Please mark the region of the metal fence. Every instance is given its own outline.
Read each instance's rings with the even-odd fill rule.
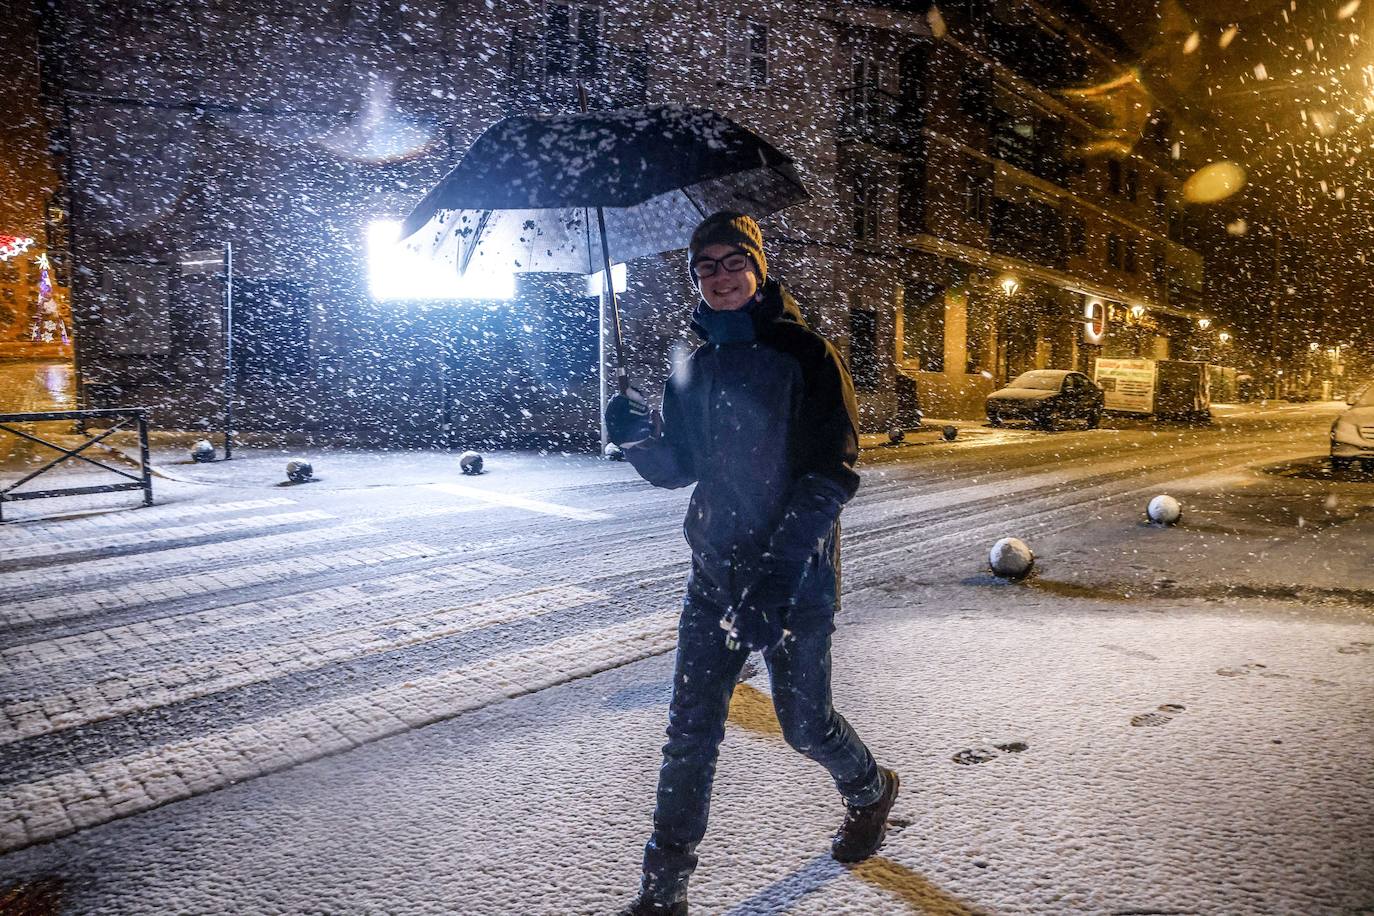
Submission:
[[[102,409],[38,413],[0,414],[0,430],[58,452],[58,457],[13,483],[0,486],[0,521],[6,502],[43,498],[113,492],[141,489],[144,495],[143,504],[150,507],[153,499],[147,424],[145,408],[112,408]],[[67,461],[81,461],[128,480],[125,482],[18,492],[18,488]],[[136,474],[89,457],[81,453],[128,426],[135,423],[139,434],[140,466]],[[64,420],[78,421],[109,420],[113,423],[108,429],[93,435],[82,432],[86,440],[71,448],[12,425]]]

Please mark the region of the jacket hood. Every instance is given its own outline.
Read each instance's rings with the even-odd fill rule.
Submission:
[[[769,324],[778,321],[790,321],[805,327],[806,323],[794,298],[775,278],[769,277],[764,283],[762,289],[763,296],[762,301],[752,302],[739,311],[750,316],[757,337]],[[716,314],[704,300],[700,300],[693,312],[688,326],[705,342],[712,342],[709,327],[713,324],[709,316]]]

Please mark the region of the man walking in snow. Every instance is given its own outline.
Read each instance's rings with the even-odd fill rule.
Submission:
[[[673,691],[651,835],[645,849],[640,894],[623,915],[687,914],[687,882],[698,861],[694,851],[705,834],[717,757],[737,676],[750,651],[762,651],[772,683],[775,710],[788,744],[829,770],[846,805],[845,819],[832,841],[832,857],[842,862],[860,862],[880,848],[900,782],[895,771],[879,767],[855,731],[831,706],[830,643],[839,590],[839,513],[858,488],[856,404],[849,374],[831,343],[805,325],[795,301],[768,273],[759,226],[747,215],[720,211],[700,223],[689,243],[689,268],[700,297],[690,325],[704,342],[665,386],[661,416],[634,390],[611,399],[606,416],[608,433],[642,477],[658,487],[677,488],[695,484],[684,528],[693,556],[680,624]]]

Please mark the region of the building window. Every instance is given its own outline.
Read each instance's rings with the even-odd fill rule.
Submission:
[[[965,217],[971,220],[985,223],[988,219],[990,194],[984,177],[976,172],[966,172],[964,178],[963,213]]]
[[[1081,217],[1071,216],[1066,220],[1067,244],[1068,252],[1072,255],[1085,255],[1087,250],[1086,227],[1085,221]]]
[[[852,63],[852,84],[855,90],[855,102],[866,102],[876,95],[881,84],[879,64],[860,54],[855,54]]]
[[[1132,273],[1138,272],[1138,249],[1137,240],[1133,238],[1126,241],[1124,267],[1125,271]]]
[[[877,352],[877,316],[874,311],[851,305],[850,318],[850,369],[856,389],[862,391],[873,391],[877,389],[881,378]]]
[[[1126,171],[1123,193],[1130,201],[1134,202],[1138,199],[1139,181],[1139,172],[1137,167],[1133,166]]]
[[[745,20],[740,23],[739,42],[735,72],[743,74],[742,80],[747,84],[754,86],[765,86],[769,79],[769,28],[767,23]]]
[[[1123,240],[1117,235],[1112,234],[1107,236],[1106,262],[1110,267],[1121,268],[1123,263]]]
[[[525,34],[517,31],[513,33],[508,44],[507,61],[507,69],[515,85],[523,88],[532,75],[530,66],[531,58],[530,42]]]
[[[945,289],[935,284],[919,282],[906,284],[903,299],[903,329],[902,356],[904,361],[917,363],[920,372],[944,372],[945,312]]]
[[[1153,200],[1155,213],[1157,218],[1161,219],[1165,218],[1166,212],[1167,193],[1165,187],[1161,184],[1157,184],[1154,189],[1154,196]]]
[[[163,356],[170,354],[172,338],[170,304],[172,283],[167,265],[123,262],[110,262],[103,274],[102,281],[97,295],[99,299],[97,317],[100,324],[100,337],[104,350],[113,355]],[[237,316],[239,301],[236,284],[235,312]]]
[[[1107,161],[1108,179],[1108,189],[1111,194],[1119,196],[1122,192],[1123,184],[1123,170],[1120,161],[1113,159]]]
[[[855,177],[853,188],[853,221],[854,238],[864,240],[874,240],[878,237],[879,223],[879,190],[874,178],[867,174],[861,174]]]
[[[924,185],[925,177],[923,160],[909,163],[902,169],[898,208],[898,222],[900,231],[905,234],[919,233],[924,227]]]
[[[310,333],[308,294],[305,285],[292,280],[242,280],[236,284],[234,307],[235,315],[235,364],[241,377],[300,375],[309,371]]]
[[[399,0],[383,0],[378,4],[376,23],[376,31],[379,42],[385,45],[389,45],[399,37],[403,30],[402,12],[407,7]]]
[[[992,96],[991,77],[987,67],[976,67],[968,71],[960,83],[958,95],[958,107],[960,112],[976,123],[986,123]]]
[[[599,38],[601,27],[601,11],[595,7],[556,3],[548,3],[545,9],[545,66],[547,76],[563,76],[574,75],[584,78],[594,78],[599,75]]]
[[[1166,279],[1166,257],[1164,253],[1156,250],[1153,256],[1153,268],[1152,272],[1154,281],[1158,284],[1164,284]]]

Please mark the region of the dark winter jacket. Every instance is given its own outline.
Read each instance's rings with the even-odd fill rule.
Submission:
[[[624,454],[644,479],[657,486],[673,488],[696,484],[683,527],[693,554],[689,593],[728,608],[735,606],[746,588],[756,600],[762,590],[778,605],[836,606],[839,597],[839,512],[857,490],[857,412],[851,378],[833,345],[806,325],[793,298],[773,279],[763,285],[763,300],[739,312],[714,312],[701,302],[693,316],[692,327],[705,341],[664,385],[662,434],[625,445]]]

